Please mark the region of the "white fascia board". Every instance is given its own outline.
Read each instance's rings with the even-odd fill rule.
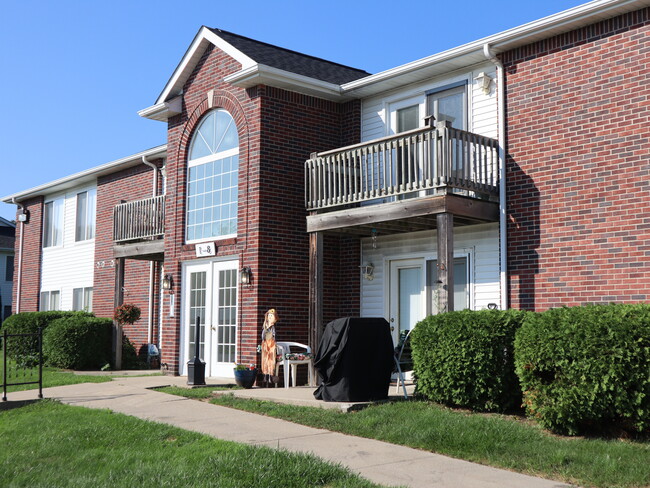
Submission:
[[[406,75],[465,56],[482,53],[484,44],[489,44],[495,53],[499,53],[546,38],[628,12],[640,9],[650,5],[650,0],[596,0],[502,32],[419,60],[341,85],[343,94],[352,95],[356,92],[365,96],[383,91],[382,83]]]
[[[124,158],[107,163],[51,182],[20,192],[9,195],[0,199],[1,202],[12,204],[14,199],[18,202],[33,197],[56,192],[94,181],[97,177],[112,173],[138,164],[142,164],[142,157],[153,158],[166,158],[167,145],[161,145]]]
[[[262,84],[277,87],[308,94],[335,101],[343,101],[340,85],[327,82],[262,64],[254,64],[254,65],[228,76],[224,78],[224,81],[238,87],[247,88]]]
[[[161,103],[141,110],[137,112],[139,116],[153,120],[163,121],[167,121],[169,117],[182,113],[182,97],[179,96],[170,100],[170,101]]]
[[[153,106],[155,107],[168,100],[170,96],[179,95],[182,87],[189,77],[194,68],[210,42],[218,48],[233,58],[242,65],[242,70],[256,63],[252,59],[221,38],[203,25],[197,34],[161,93]]]

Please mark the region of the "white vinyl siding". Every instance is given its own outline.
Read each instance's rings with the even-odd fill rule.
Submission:
[[[58,199],[61,203],[62,227],[60,246],[43,248],[41,282],[41,291],[59,290],[60,294],[59,309],[64,310],[73,310],[73,289],[93,287],[95,242],[93,238],[76,242],[77,204],[77,194],[84,192],[96,192],[95,187],[80,187],[69,190],[64,194],[54,195],[51,200]]]
[[[403,100],[420,97],[424,103],[427,91],[437,89],[458,82],[467,81],[466,89],[468,109],[467,118],[467,130],[482,135],[495,138],[498,132],[497,126],[496,74],[494,64],[488,63],[476,65],[471,71],[461,72],[456,72],[449,76],[435,78],[430,81],[407,86],[400,90],[393,90],[386,94],[369,98],[362,101],[361,128],[361,141],[367,141],[383,137],[389,134],[389,114],[391,107]],[[485,94],[474,79],[480,72],[484,72],[493,79],[490,94]],[[422,110],[421,119],[425,116],[424,110]]]
[[[387,236],[378,236],[375,249],[373,249],[370,238],[363,239],[361,265],[372,263],[374,267],[374,278],[371,282],[360,277],[361,287],[361,315],[365,317],[386,317],[388,289],[386,266],[394,259],[421,258],[425,260],[436,258],[436,230],[405,234],[398,234]],[[489,303],[500,303],[498,231],[498,223],[454,228],[454,257],[469,256],[469,309],[485,309]]]

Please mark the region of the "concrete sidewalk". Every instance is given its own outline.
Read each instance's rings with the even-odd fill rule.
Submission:
[[[44,389],[44,397],[58,400],[65,404],[95,408],[104,408],[140,418],[164,423],[226,440],[312,454],[331,462],[338,463],[374,482],[390,486],[457,488],[537,488],[568,487],[568,485],[480,465],[418,450],[374,440],[360,438],[304,426],[285,421],[153,391],[149,388],[174,384],[182,386],[187,379],[161,376],[117,378],[107,383],[89,383]],[[32,390],[8,394],[9,402],[29,400],[37,397],[37,392]]]

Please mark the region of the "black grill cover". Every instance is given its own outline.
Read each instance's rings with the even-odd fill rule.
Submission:
[[[387,399],[394,360],[394,348],[388,322],[383,318],[359,318],[349,317],[334,320],[326,326],[317,351],[314,364],[319,376],[319,386],[314,393],[315,398],[327,401],[367,401]]]

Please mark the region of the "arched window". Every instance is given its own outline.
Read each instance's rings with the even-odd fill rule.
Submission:
[[[237,229],[238,171],[239,141],[236,126],[232,117],[226,110],[217,109],[208,113],[200,123],[191,141],[188,162],[188,175],[186,241],[190,242],[236,235]]]

